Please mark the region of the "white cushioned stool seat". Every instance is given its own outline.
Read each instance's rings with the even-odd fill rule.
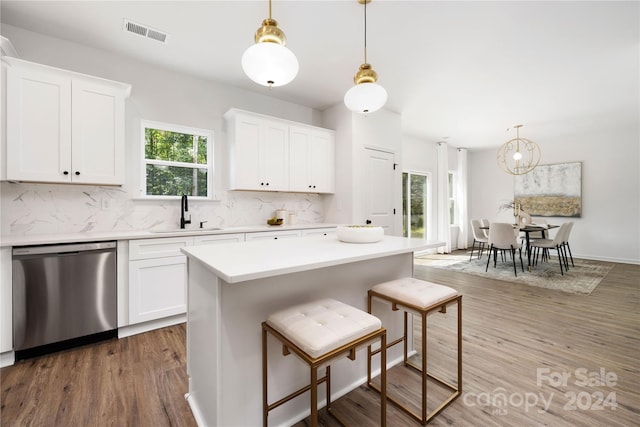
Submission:
[[[332,299],[324,299],[295,306],[279,311],[268,316],[266,323],[279,332],[299,347],[312,358],[316,358],[369,333],[373,332],[381,328],[381,321],[376,317],[354,307]]]
[[[386,295],[397,300],[406,302],[422,308],[426,308],[447,300],[454,296],[458,295],[458,291],[447,286],[441,285],[411,277],[406,277],[378,284],[372,287],[372,291],[381,294]]]

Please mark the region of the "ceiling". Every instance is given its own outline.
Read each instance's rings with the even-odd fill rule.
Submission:
[[[640,3],[636,1],[568,1],[564,2],[544,1],[425,1],[375,0],[367,6],[367,58],[379,75],[379,82],[390,94],[385,108],[402,114],[403,132],[432,142],[447,140],[452,146],[476,149],[495,147],[514,136],[513,125],[522,123],[521,136],[543,143],[573,131],[637,125],[639,112]],[[80,43],[203,78],[259,92],[320,110],[341,102],[363,58],[364,19],[363,8],[356,0],[273,0],[273,14],[300,63],[300,73],[290,85],[271,89],[257,86],[242,73],[240,56],[253,42],[253,34],[268,15],[268,1],[1,1],[1,23]],[[125,18],[170,34],[167,45],[122,31]]]

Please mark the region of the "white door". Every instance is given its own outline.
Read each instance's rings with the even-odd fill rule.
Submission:
[[[363,187],[363,203],[366,223],[383,227],[386,235],[394,235],[395,231],[394,222],[395,222],[394,195],[395,183],[394,154],[387,152],[366,148],[365,151],[365,157]]]

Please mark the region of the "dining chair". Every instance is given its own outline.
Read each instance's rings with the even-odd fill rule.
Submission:
[[[561,274],[563,275],[564,271],[568,269],[568,263],[566,259],[566,254],[564,254],[564,243],[568,227],[570,227],[569,222],[562,223],[553,239],[536,239],[530,243],[531,250],[535,251],[534,260],[534,265],[536,265],[540,254],[539,255],[540,249],[546,251],[554,249],[557,251]],[[543,254],[543,260],[544,258],[544,252]],[[563,264],[565,268],[563,270]]]
[[[569,224],[565,233],[566,233],[563,240],[563,246],[566,246],[571,261],[572,267],[576,267],[573,260],[571,251],[569,243],[569,237],[571,232],[573,228],[574,222],[570,221]],[[565,251],[565,261],[566,259],[566,253]]]
[[[486,228],[481,230],[483,233],[484,237],[488,239],[488,235],[489,231],[488,227],[490,227],[490,221],[487,219],[482,219],[480,220],[483,227],[487,227]]]
[[[488,268],[492,252],[494,257],[494,267],[496,267],[498,250],[503,251],[509,251],[512,258],[515,276],[517,277],[517,272],[515,256],[516,250],[518,250],[522,270],[524,273],[524,268],[522,258],[522,247],[518,242],[518,238],[517,229],[514,229],[513,225],[508,223],[497,223],[495,222],[490,225],[489,232],[489,252],[485,271],[488,271]]]
[[[479,229],[482,226],[480,220],[476,219],[471,219],[471,227],[474,239],[472,245],[472,249],[469,260],[471,261],[476,243],[478,243],[478,259],[480,259],[483,251],[486,245],[488,245],[488,238],[484,236],[483,230]]]

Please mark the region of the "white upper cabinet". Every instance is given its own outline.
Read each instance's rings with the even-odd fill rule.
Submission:
[[[97,78],[11,58],[5,58],[9,63],[7,70],[7,152],[6,179],[22,181],[115,185],[122,185],[124,181],[124,101],[130,91],[129,85]]]
[[[290,190],[300,192],[331,193],[335,192],[335,168],[334,164],[335,136],[334,132],[315,128],[290,126],[289,165]]]
[[[334,192],[335,168],[334,161],[335,135],[333,131],[234,109],[233,109],[225,114],[227,120],[231,159],[230,166],[230,189],[237,190],[285,191],[294,192],[329,193]]]

